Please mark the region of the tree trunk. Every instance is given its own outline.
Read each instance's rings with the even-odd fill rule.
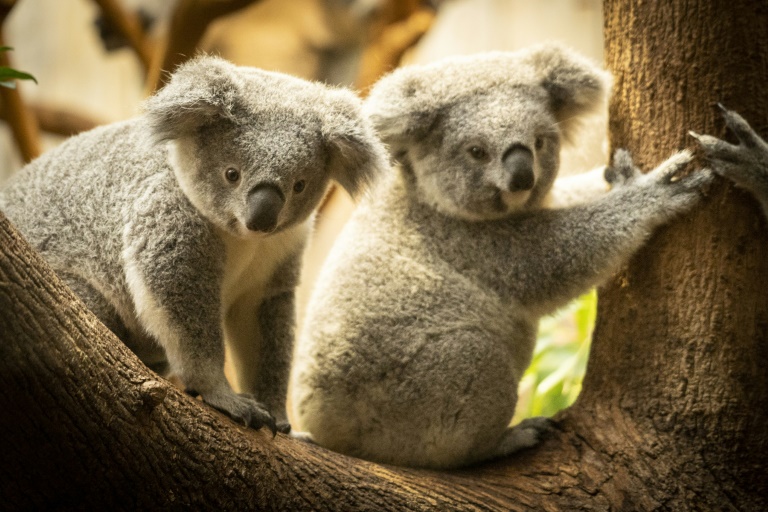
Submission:
[[[645,496],[674,510],[693,503],[701,509],[768,509],[768,371],[768,269],[766,223],[752,197],[721,181],[713,189],[703,208],[660,231],[633,260],[628,269],[599,291],[600,308],[585,389],[578,408],[606,421],[618,418],[627,424],[624,441],[653,471],[645,474]],[[611,146],[629,148],[643,168],[649,168],[682,147],[693,145],[687,130],[726,136],[717,101],[743,114],[763,136],[768,125],[768,3],[748,0],[709,0],[657,2],[604,1],[606,62],[615,75],[615,92],[609,109]]]
[[[0,214],[0,505],[5,510],[60,508],[87,510],[177,508],[243,510],[768,510],[768,377],[766,285],[766,223],[749,197],[719,182],[702,208],[659,232],[621,275],[600,290],[600,308],[593,349],[582,393],[576,404],[557,416],[557,427],[540,446],[510,458],[459,471],[437,472],[388,467],[349,458],[279,435],[244,429],[155,376],[85,309]],[[674,4],[618,0],[605,3],[608,66],[616,73],[616,94],[611,107],[613,145],[628,147],[647,168],[686,143],[687,129],[722,135],[723,125],[711,105],[718,100],[744,114],[763,135],[768,114],[764,88],[768,80],[768,12],[744,0],[688,1],[689,12]]]

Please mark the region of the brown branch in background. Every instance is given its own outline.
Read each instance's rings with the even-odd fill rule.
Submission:
[[[131,47],[139,57],[145,71],[148,72],[152,62],[152,50],[151,46],[146,38],[139,19],[137,15],[124,9],[116,0],[94,0],[101,10],[106,19],[128,42]]]
[[[27,109],[35,119],[40,129],[44,132],[67,137],[81,133],[92,129],[104,123],[105,122],[82,114],[59,107],[32,104],[26,106]],[[4,105],[0,101],[0,118],[6,119],[8,114]]]
[[[362,56],[358,75],[354,85],[361,95],[366,95],[371,86],[383,75],[396,68],[407,51],[417,44],[420,39],[427,33],[435,19],[435,12],[431,9],[420,7],[407,14],[404,18],[395,20],[383,27],[377,36],[366,47]]]
[[[6,18],[16,3],[16,0],[0,0],[0,25],[4,22]]]
[[[168,77],[168,72],[172,72],[180,64],[194,56],[200,41],[209,25],[215,20],[220,17],[234,12],[261,0],[179,0],[173,12],[165,42],[155,54],[147,78],[147,92],[151,93],[165,84]]]
[[[12,89],[5,87],[0,87],[0,100],[4,106],[4,113],[23,160],[29,162],[41,154],[41,146],[39,130],[36,119],[25,106],[19,88]],[[0,47],[5,46],[2,25],[15,2],[4,2],[0,8]],[[0,66],[11,67],[10,59],[7,52],[0,52]]]

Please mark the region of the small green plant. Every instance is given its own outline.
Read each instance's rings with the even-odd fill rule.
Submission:
[[[36,79],[30,74],[5,66],[0,66],[0,86],[13,89],[17,86],[15,80],[31,80],[37,83]],[[0,52],[6,52],[12,50],[12,47],[2,46],[0,48]]]
[[[531,364],[520,382],[518,403],[513,423],[532,416],[551,416],[574,402],[580,391],[589,353],[592,331],[595,321],[597,306],[597,292],[593,290],[570,304],[555,315],[541,319],[536,347]]]

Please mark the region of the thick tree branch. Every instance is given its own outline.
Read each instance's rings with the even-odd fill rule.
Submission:
[[[764,496],[730,481],[727,489],[708,472],[703,442],[690,451],[688,442],[655,429],[643,430],[619,401],[583,400],[560,416],[557,428],[541,446],[509,459],[461,471],[442,473],[386,467],[346,457],[278,435],[245,429],[181,392],[151,372],[86,309],[0,214],[0,411],[0,493],[9,509],[47,508],[54,505],[78,508],[191,506],[232,510],[339,510],[566,510],[580,508],[645,510],[689,503],[691,490],[708,503],[724,503],[735,495],[741,503],[766,505]],[[737,456],[757,448],[745,446],[735,450]],[[624,375],[623,383],[631,386],[633,375]],[[587,398],[600,390],[584,389]]]

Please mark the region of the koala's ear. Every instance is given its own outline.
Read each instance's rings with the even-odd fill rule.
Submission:
[[[580,120],[584,115],[596,112],[605,105],[611,85],[611,75],[584,57],[562,45],[555,43],[548,43],[531,47],[525,59],[533,67],[542,87],[547,91],[550,99],[550,105],[560,126],[563,136],[567,140],[572,140]]]
[[[200,127],[219,119],[235,119],[234,113],[242,88],[242,81],[235,65],[217,57],[203,56],[191,60],[180,66],[173,74],[169,83],[144,103],[144,109],[150,123],[154,139],[159,142],[178,138],[192,133]]]
[[[323,134],[330,152],[329,165],[330,177],[342,186],[354,198],[381,173],[386,171],[390,166],[387,151],[375,132],[369,120],[363,115],[361,100],[351,91],[339,89],[330,91],[326,111],[324,115]]]
[[[364,112],[371,121],[377,133],[393,154],[398,154],[408,143],[421,138],[435,123],[442,111],[439,101],[443,99],[438,96],[431,98],[423,91],[431,91],[430,87],[423,83],[426,79],[419,75],[418,69],[410,66],[395,71],[381,79],[374,86],[364,104]]]

